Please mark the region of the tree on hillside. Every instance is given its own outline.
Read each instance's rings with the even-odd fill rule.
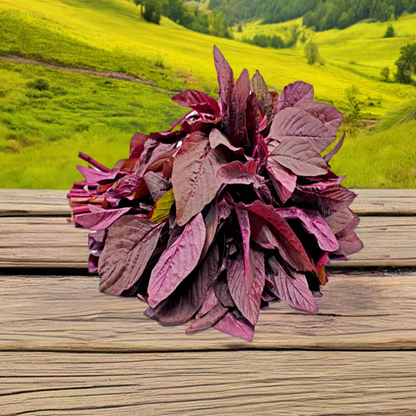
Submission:
[[[141,13],[144,19],[149,22],[159,24],[161,18],[163,7],[165,0],[134,0],[134,3],[141,8]]]
[[[390,71],[389,67],[387,66],[383,68],[380,73],[383,78],[384,81],[387,82],[389,81]]]
[[[349,115],[352,120],[357,120],[361,119],[361,109],[359,99],[359,89],[355,86],[350,86],[352,87],[345,89],[346,97],[348,102],[348,106],[350,109],[350,113]]]
[[[307,57],[308,64],[313,65],[317,60],[319,56],[318,47],[318,45],[312,40],[311,40],[305,45],[304,52],[306,59]]]
[[[416,72],[416,43],[413,43],[401,48],[401,53],[399,58],[395,64],[397,67],[397,72],[395,75],[396,80],[401,83],[406,84],[416,84],[416,81],[412,79]]]
[[[387,28],[386,32],[384,36],[384,38],[391,38],[395,36],[395,32],[393,27],[392,24],[389,24]]]

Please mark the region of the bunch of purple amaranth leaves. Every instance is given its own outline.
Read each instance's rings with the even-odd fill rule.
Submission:
[[[89,271],[100,275],[100,291],[110,295],[137,296],[149,305],[144,314],[166,326],[192,323],[185,333],[190,334],[212,327],[225,333],[252,341],[260,310],[268,310],[270,301],[282,301],[297,309],[314,313],[318,311],[315,299],[328,278],[325,266],[331,259],[346,260],[346,256],[360,250],[363,246],[354,231],[360,219],[348,208],[356,195],[339,184],[343,178],[333,173],[328,163],[341,146],[343,139],[323,158],[320,154],[336,140],[336,133],[343,120],[342,114],[330,105],[313,101],[313,87],[303,82],[296,82],[285,87],[281,95],[269,91],[261,75],[257,71],[250,82],[247,70],[243,71],[235,84],[232,69],[216,46],[214,56],[219,82],[219,101],[202,92],[189,89],[173,97],[173,101],[192,110],[185,117],[173,123],[171,131],[147,134],[136,133],[131,140],[129,158],[118,161],[111,170],[85,155],[79,155],[93,167],[77,166],[85,180],[74,184],[69,194],[75,225],[95,231],[89,235]]]

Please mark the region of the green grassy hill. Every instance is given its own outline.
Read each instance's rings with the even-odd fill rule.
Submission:
[[[366,101],[363,110],[368,118],[380,118],[392,108],[416,97],[416,89],[408,86],[381,82],[374,65],[369,69],[369,62],[358,58],[367,56],[361,50],[353,65],[351,56],[333,52],[348,39],[348,35],[341,41],[336,31],[320,33],[321,54],[327,62],[324,66],[308,66],[300,48],[291,50],[268,50],[234,41],[217,38],[189,31],[164,18],[160,26],[144,22],[134,4],[126,0],[34,0],[0,1],[0,55],[14,55],[69,66],[129,73],[151,81],[153,86],[86,75],[63,72],[53,69],[0,61],[0,153],[4,166],[0,173],[0,187],[43,188],[67,189],[80,176],[75,168],[78,149],[109,165],[126,156],[129,139],[135,131],[147,132],[169,128],[169,123],[185,112],[169,101],[175,92],[190,88],[200,89],[216,96],[217,84],[211,49],[215,43],[226,56],[237,74],[246,67],[252,75],[259,68],[269,86],[278,90],[293,81],[302,80],[314,85],[317,99],[332,103],[341,109],[345,109],[345,88],[357,84],[363,97],[374,98],[375,106]],[[349,151],[362,167],[374,154],[374,149],[355,152],[356,143],[350,137],[334,162],[339,174],[349,174],[346,184],[357,186],[409,187],[415,184],[410,173],[399,179],[386,175],[378,182],[364,181],[354,167],[339,162]],[[41,90],[32,87],[38,77],[49,81],[49,88]],[[391,59],[381,58],[382,67],[396,58],[399,52],[391,50]],[[351,42],[360,42],[359,30],[354,26],[340,33],[357,30],[356,38],[351,37]],[[362,49],[369,43],[370,39],[362,42]]]

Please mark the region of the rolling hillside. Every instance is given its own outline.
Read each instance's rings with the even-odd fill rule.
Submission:
[[[74,74],[34,65],[0,62],[0,150],[4,167],[0,174],[0,187],[51,188],[66,189],[79,177],[75,168],[77,152],[81,150],[110,165],[127,154],[129,137],[137,130],[147,132],[169,128],[169,122],[183,114],[183,110],[170,102],[170,98],[175,92],[190,88],[198,88],[216,96],[217,84],[211,49],[215,43],[222,51],[237,74],[246,67],[252,75],[256,69],[260,70],[269,86],[278,90],[291,82],[302,80],[315,85],[316,99],[332,103],[341,109],[345,109],[345,89],[352,85],[359,86],[362,97],[374,97],[376,104],[366,103],[363,110],[368,118],[379,118],[392,108],[416,97],[416,88],[390,83],[382,83],[376,73],[378,64],[368,69],[368,61],[360,61],[358,56],[366,56],[364,52],[359,52],[354,64],[341,52],[335,52],[342,42],[335,31],[320,33],[321,54],[327,61],[325,65],[308,66],[300,49],[282,50],[264,49],[234,41],[212,37],[189,31],[164,18],[160,26],[144,22],[134,4],[126,0],[30,0],[8,1],[0,0],[0,54],[20,56],[61,65],[132,74],[150,81],[152,85],[115,80],[84,74]],[[49,89],[39,92],[32,84],[39,78],[48,79]],[[351,184],[360,186],[360,182],[351,177]],[[379,58],[384,63],[396,58]],[[391,182],[386,181],[383,186],[391,186]]]

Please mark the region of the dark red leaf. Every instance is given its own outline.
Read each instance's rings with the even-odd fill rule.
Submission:
[[[267,277],[273,282],[272,291],[284,302],[290,306],[308,312],[315,313],[319,310],[313,295],[310,290],[305,275],[299,273],[293,272],[294,278],[289,275],[279,263],[275,257],[272,255],[269,259],[269,266],[274,272]]]
[[[255,201],[252,205],[242,205],[245,209],[249,211],[251,228],[254,241],[261,243],[261,234],[265,232],[270,236],[270,231],[274,238],[270,243],[274,244],[282,257],[286,261],[295,269],[305,271],[312,271],[314,268],[301,242],[283,217],[278,214],[271,205],[265,205],[259,201]]]
[[[198,213],[209,203],[213,200],[221,185],[221,181],[217,179],[217,173],[220,167],[226,164],[226,160],[220,150],[210,148],[208,139],[205,135],[198,133],[194,133],[185,139],[179,152],[175,159],[173,166],[172,180],[173,188],[176,204],[177,221],[178,225],[183,225],[189,221],[192,217]]]
[[[292,195],[296,187],[297,176],[292,173],[288,170],[275,161],[273,158],[269,158],[267,163],[267,170],[271,179],[275,189],[282,203],[285,204]]]
[[[218,303],[215,307],[206,314],[200,318],[196,319],[189,328],[187,328],[185,332],[187,335],[191,335],[197,332],[208,329],[215,325],[228,311],[228,309],[221,305],[223,304]]]
[[[176,288],[195,268],[199,261],[204,244],[206,232],[202,215],[200,212],[194,219],[187,224],[182,234],[162,255],[153,270],[150,278],[148,290],[149,297],[148,301],[150,306],[153,308],[170,295]]]
[[[307,141],[320,153],[324,151],[337,137],[330,131],[322,123],[307,112],[298,108],[287,108],[278,112],[274,119],[270,129],[269,137],[282,141],[286,139],[302,138]]]
[[[254,326],[257,322],[260,310],[261,295],[265,284],[265,275],[264,254],[258,250],[253,250],[254,268],[255,269],[253,283],[250,290],[248,291],[245,279],[244,266],[244,259],[242,253],[238,253],[236,259],[229,259],[227,267],[227,280],[230,293],[237,307],[246,319]]]
[[[214,45],[214,60],[217,73],[218,77],[220,99],[222,104],[222,113],[224,113],[228,108],[230,104],[232,91],[234,86],[234,81],[233,72],[230,66],[218,48]]]
[[[306,111],[314,117],[322,122],[333,135],[337,135],[336,134],[339,128],[343,121],[343,117],[342,113],[332,106],[328,104],[319,102],[310,102],[302,101],[295,106]]]
[[[311,143],[304,139],[298,138],[284,139],[272,152],[269,157],[295,174],[299,176],[316,176],[325,175],[328,171],[327,164],[318,151],[313,147]]]
[[[228,312],[223,318],[214,325],[214,328],[226,334],[237,337],[241,338],[249,342],[253,340],[254,334],[254,326],[250,324],[250,322],[243,317],[237,319],[233,313]]]
[[[267,125],[270,125],[273,119],[273,101],[267,86],[263,78],[257,69],[256,72],[251,81],[252,89],[256,95],[262,114],[266,116],[268,121]]]
[[[264,183],[264,179],[256,173],[258,164],[256,161],[252,160],[244,164],[239,161],[235,161],[228,164],[220,168],[217,173],[217,178],[224,184],[239,184],[248,185],[253,184],[257,189]]]
[[[136,133],[135,133],[131,139],[130,143],[130,147],[129,158],[139,158],[144,149],[144,145],[147,140],[149,136],[138,132]]]
[[[204,93],[196,90],[187,90],[174,96],[172,99],[174,102],[184,107],[188,107],[193,109],[201,113],[206,113],[218,116],[220,112],[220,109],[216,100]]]
[[[304,210],[294,207],[290,207],[286,208],[279,208],[275,210],[286,219],[298,220],[302,223],[303,227],[307,233],[314,235],[320,248],[325,251],[334,252],[338,250],[339,246],[336,238],[326,222],[317,211],[308,210]]]
[[[241,74],[234,87],[231,97],[231,102],[229,110],[229,141],[235,146],[242,147],[247,144],[246,115],[247,100],[249,96],[251,87],[248,72],[245,68]]]
[[[324,156],[324,159],[326,163],[329,163],[333,156],[334,156],[338,153],[342,146],[344,141],[345,135],[345,131],[342,136],[336,145],[329,153]]]
[[[298,81],[288,85],[283,89],[278,105],[278,112],[286,108],[294,107],[297,104],[304,102],[313,102],[314,91],[313,86],[302,81]]]
[[[157,319],[162,326],[181,325],[189,321],[201,307],[206,297],[209,288],[218,274],[219,262],[219,253],[218,246],[214,245],[200,266],[183,281],[168,298],[159,303],[154,309],[150,308],[148,312],[149,317]]]
[[[119,295],[124,291],[132,287],[141,276],[157,244],[163,224],[157,224],[147,221],[146,219],[134,216],[125,216],[118,220],[109,228],[108,235],[104,249],[100,257],[98,268],[100,276],[100,291],[107,294],[115,295]]]

